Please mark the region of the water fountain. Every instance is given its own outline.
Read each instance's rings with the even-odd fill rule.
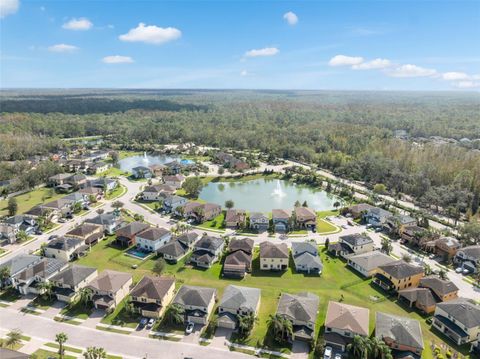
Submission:
[[[147,156],[146,152],[144,152],[143,159],[142,159],[145,164],[148,164],[149,162],[149,160]]]
[[[283,190],[281,186],[281,184],[280,180],[277,180],[277,185],[275,189],[273,191],[271,195],[273,196],[280,197],[284,197],[286,194]]]

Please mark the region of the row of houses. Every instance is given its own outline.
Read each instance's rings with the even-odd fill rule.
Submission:
[[[184,171],[192,170],[195,169],[196,165],[195,163],[191,163],[188,161],[180,161],[180,162],[176,160],[165,164],[154,164],[147,166],[137,166],[132,169],[132,176],[137,179],[144,178],[148,179],[153,178],[161,178],[165,182],[176,182],[180,184],[186,178],[180,174]]]
[[[107,151],[103,151],[99,150],[85,153],[72,158],[67,158],[64,156],[57,156],[52,159],[62,166],[66,172],[74,173],[78,173],[99,174],[104,172],[108,170],[111,166],[111,164],[105,161],[111,154]]]
[[[250,168],[250,166],[247,162],[242,159],[238,158],[231,154],[220,151],[215,154],[213,158],[213,162],[214,162],[221,165],[226,168],[234,169],[238,171],[246,170]]]

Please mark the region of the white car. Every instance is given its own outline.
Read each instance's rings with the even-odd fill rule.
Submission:
[[[150,318],[146,326],[147,329],[151,329],[155,323],[155,319],[151,318]]]
[[[336,354],[335,355],[334,359],[342,359],[342,355],[338,353]]]
[[[192,322],[188,322],[185,330],[186,334],[191,334],[193,331],[194,327],[194,323]]]
[[[457,267],[455,270],[456,273],[462,273],[463,269],[461,267]]]
[[[468,269],[463,269],[462,273],[465,275],[468,275],[470,272],[470,270]]]
[[[432,254],[429,255],[428,258],[431,259],[435,258],[436,255],[432,253]]]
[[[328,346],[326,347],[325,348],[324,355],[324,359],[331,359],[332,357],[332,348]]]

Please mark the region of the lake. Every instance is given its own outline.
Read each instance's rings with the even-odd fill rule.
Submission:
[[[171,162],[175,160],[179,160],[179,158],[175,156],[158,155],[154,156],[145,154],[143,155],[138,155],[124,158],[118,162],[121,170],[131,172],[132,168],[139,166],[144,166],[148,167],[149,165],[158,164],[163,164]]]
[[[324,191],[282,180],[272,179],[260,179],[243,182],[211,182],[201,190],[199,198],[206,201],[218,204],[223,206],[227,200],[231,200],[235,203],[235,208],[250,211],[269,212],[273,209],[277,208],[289,210],[293,209],[294,204],[297,200],[301,202],[307,201],[308,206],[317,211],[321,211],[334,209],[333,204],[340,199],[337,197],[329,194]]]

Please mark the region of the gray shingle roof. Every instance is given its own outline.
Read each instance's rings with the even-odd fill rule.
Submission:
[[[372,251],[374,252],[369,252],[352,256],[347,259],[356,264],[360,267],[368,271],[378,268],[380,266],[397,261],[389,256],[381,252],[377,251]]]
[[[395,343],[415,348],[424,349],[423,338],[420,323],[416,320],[410,318],[392,315],[380,312],[376,312],[376,321],[375,336],[380,339],[387,338],[393,339]]]
[[[222,246],[224,242],[223,239],[215,237],[208,236],[204,236],[195,244],[195,248],[198,249],[206,249],[210,250],[215,251]]]
[[[83,241],[80,239],[66,237],[62,237],[62,238],[55,239],[47,243],[47,248],[49,248],[66,251],[77,247],[81,245],[82,245]]]
[[[373,243],[373,241],[368,235],[360,234],[354,234],[350,235],[342,236],[339,238],[344,242],[351,245],[352,246],[360,246],[368,244]]]
[[[90,282],[88,286],[101,291],[116,292],[130,280],[132,279],[132,275],[129,273],[115,271],[109,270],[105,270],[96,278]]]
[[[41,261],[43,257],[32,255],[24,254],[20,254],[5,262],[0,268],[7,267],[10,269],[10,275],[14,275],[22,271],[29,266],[30,266]]]
[[[26,280],[35,276],[38,276],[42,278],[47,279],[53,274],[54,274],[67,264],[65,262],[57,259],[43,257],[41,261],[25,269],[21,272],[16,275],[15,277],[21,280]]]
[[[439,303],[436,307],[441,309],[447,313],[456,320],[468,328],[473,328],[480,325],[480,305],[477,305],[470,301],[465,298],[458,298],[447,302]]]
[[[406,262],[402,260],[398,260],[391,263],[386,264],[378,267],[393,277],[397,279],[401,279],[416,275],[424,272],[423,268]]]
[[[300,293],[296,295],[286,293],[282,293],[281,297],[278,304],[277,313],[291,319],[306,322],[315,322],[318,312],[319,300],[318,296],[308,292]]]
[[[309,242],[292,242],[292,252],[297,254],[298,255],[307,252],[315,256],[318,252],[317,246]]]
[[[432,276],[428,276],[430,277],[425,277],[421,279],[420,284],[421,287],[429,288],[439,296],[444,296],[444,295],[458,291],[459,289],[453,282],[448,280],[444,280],[440,278]]]
[[[313,255],[308,252],[304,252],[304,253],[294,257],[294,262],[296,267],[302,266],[306,266],[308,268],[318,268],[321,270],[323,269],[323,265],[319,257]]]
[[[225,288],[224,293],[220,301],[219,306],[224,307],[229,309],[233,309],[237,310],[243,308],[249,309],[250,311],[255,312],[258,304],[260,300],[260,296],[261,290],[257,288],[244,287],[240,286],[230,285]]]
[[[144,276],[136,286],[132,290],[130,294],[134,297],[143,297],[158,300],[162,300],[171,288],[175,283],[175,279],[167,277],[160,277]]]
[[[468,246],[460,249],[460,251],[461,251],[467,255],[467,256],[475,258],[480,258],[480,245],[471,245],[473,246]]]
[[[145,223],[137,221],[133,222],[132,222],[121,228],[120,228],[116,231],[116,235],[118,236],[131,237],[143,231],[148,228],[149,228],[149,225]]]
[[[137,234],[137,236],[147,240],[154,241],[161,239],[161,238],[170,233],[167,229],[163,228],[151,227]]]
[[[163,246],[158,249],[157,252],[161,254],[168,255],[176,258],[181,256],[185,254],[187,250],[187,247],[185,246],[177,240],[171,240]]]
[[[173,302],[177,304],[184,305],[189,305],[201,307],[207,307],[212,299],[216,294],[216,289],[207,287],[193,286],[183,285],[180,289],[175,297]]]
[[[89,267],[77,265],[72,265],[52,277],[50,280],[56,283],[59,283],[73,287],[78,285],[92,274],[96,272],[96,268]]]
[[[263,258],[289,258],[289,251],[288,247],[285,243],[275,244],[271,242],[266,241],[261,243],[260,244],[260,257]]]

